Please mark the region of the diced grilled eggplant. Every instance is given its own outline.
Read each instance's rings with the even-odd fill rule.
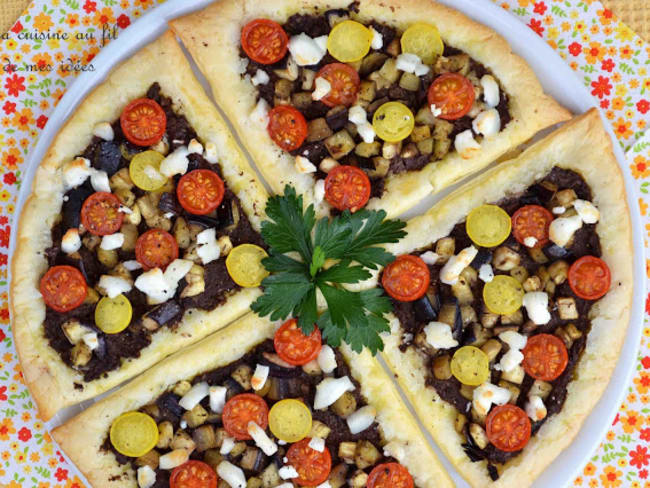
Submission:
[[[188,381],[187,380],[183,380],[176,383],[172,389],[172,392],[177,395],[181,397],[185,395],[192,388],[192,384]]]
[[[251,389],[251,380],[253,373],[252,369],[249,365],[245,364],[241,364],[235,369],[231,375],[232,378],[239,383],[244,390],[248,390]]]
[[[357,442],[352,442],[346,441],[339,444],[338,454],[339,458],[343,459],[346,463],[350,464],[354,463],[354,455],[355,457]]]
[[[354,141],[350,135],[346,130],[342,130],[325,139],[325,145],[331,157],[337,160],[350,153],[355,147]]]
[[[334,107],[329,110],[325,116],[326,121],[329,127],[334,131],[338,131],[345,127],[348,121],[348,110],[344,105],[339,105]]]
[[[517,252],[506,246],[499,246],[495,251],[493,256],[492,263],[495,269],[502,271],[509,271],[518,266],[519,266],[521,259],[520,255]]]
[[[94,191],[87,180],[85,184],[73,189],[66,193],[67,200],[64,199],[62,210],[64,229],[64,231],[70,228],[78,228],[80,224],[80,214],[81,208],[84,202]]]
[[[358,469],[349,480],[348,484],[350,488],[365,488],[367,484],[369,474],[360,469]]]
[[[276,354],[268,353],[264,353],[260,363],[269,366],[270,370],[270,376],[281,378],[292,378],[300,375],[301,369],[284,362]]]
[[[482,265],[485,264],[490,263],[492,259],[492,250],[485,248],[479,248],[478,252],[476,256],[470,265],[473,269],[479,270]]]
[[[543,253],[551,259],[566,259],[572,255],[571,251],[563,247],[561,247],[555,244],[551,244],[543,248]]]
[[[331,428],[322,422],[317,420],[312,421],[312,428],[309,437],[316,437],[326,439],[331,432]]]
[[[350,14],[347,9],[329,9],[324,14],[328,22],[330,28],[332,28],[339,23],[345,20],[349,20]]]
[[[180,317],[182,313],[182,307],[174,300],[168,300],[153,309],[146,314],[147,317],[153,320],[161,326],[176,322]]]
[[[216,228],[219,229],[227,228],[231,226],[237,225],[239,218],[239,209],[235,200],[227,200],[225,199],[217,209],[217,218],[219,223]]]
[[[165,214],[170,213],[176,216],[180,214],[182,209],[178,203],[175,195],[171,192],[164,192],[161,196],[160,200],[158,204],[158,208]]]
[[[248,446],[244,452],[240,461],[239,462],[240,467],[245,470],[256,472],[260,472],[265,466],[265,456],[261,450],[257,448],[252,446]]]
[[[78,342],[70,351],[70,359],[74,368],[81,369],[87,365],[90,361],[92,357],[92,350],[83,342]]]
[[[158,424],[158,431],[159,433],[158,442],[156,446],[161,449],[167,449],[170,445],[173,438],[174,431],[173,426],[171,422],[166,420]]]
[[[161,410],[165,410],[170,413],[175,417],[179,418],[184,414],[184,410],[179,404],[179,397],[171,393],[165,393],[159,397],[156,403]]]
[[[437,356],[433,361],[433,365],[432,367],[435,378],[441,380],[447,380],[451,378],[452,374],[450,366],[450,355],[444,355],[442,356]]]
[[[486,434],[485,430],[479,425],[475,423],[471,423],[469,427],[469,433],[473,440],[475,445],[480,449],[484,449],[487,445],[489,441]]]
[[[262,488],[263,486],[261,478],[255,476],[247,479],[246,486],[246,488]]]
[[[341,463],[333,468],[329,476],[329,483],[332,488],[340,488],[346,484],[347,473],[349,469],[348,465],[345,463]]]
[[[137,466],[148,466],[155,471],[158,467],[160,454],[154,449],[141,456],[136,459],[135,462]]]
[[[322,117],[309,121],[308,126],[308,134],[306,140],[308,142],[320,141],[329,137],[333,134],[333,132],[327,123],[325,118]]]
[[[263,488],[274,488],[282,483],[282,479],[280,477],[278,471],[278,467],[274,463],[270,463],[262,473],[261,477],[262,483]]]
[[[557,191],[557,187],[555,184],[548,181],[543,181],[537,184],[536,184],[529,188],[529,191],[535,195],[543,202],[549,202]]]
[[[223,384],[227,389],[227,393],[226,397],[229,399],[236,395],[244,392],[244,391],[240,384],[231,377],[224,378]]]
[[[422,297],[413,303],[413,307],[415,314],[416,319],[418,322],[427,323],[436,320],[437,314],[437,310],[435,309],[428,296],[426,294]],[[436,295],[436,300],[439,304],[439,300]]]
[[[208,412],[205,409],[201,404],[197,404],[191,410],[187,411],[183,414],[182,420],[186,420],[185,421],[190,428],[196,428],[200,426],[206,422],[208,416]]]
[[[338,398],[330,408],[338,415],[345,418],[356,410],[357,406],[356,400],[354,396],[351,392],[346,392]]]
[[[106,172],[109,177],[118,171],[122,155],[120,148],[114,141],[101,141],[98,145],[95,151],[93,162],[93,167]]]

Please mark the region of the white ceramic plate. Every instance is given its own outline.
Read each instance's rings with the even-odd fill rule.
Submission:
[[[635,248],[634,257],[634,295],[631,318],[626,340],[612,380],[600,401],[587,419],[576,439],[534,483],[535,488],[568,486],[601,440],[616,414],[634,370],[643,322],[643,306],[645,293],[644,252],[640,215],[632,177],[625,168],[625,180],[633,228]],[[28,195],[36,168],[59,129],[88,93],[105,79],[114,66],[157,37],[167,29],[167,21],[205,6],[213,0],[169,0],[140,19],[120,34],[119,38],[103,49],[93,61],[96,71],[81,74],[69,88],[52,115],[28,159],[15,215],[18,216]],[[459,10],[479,22],[488,25],[508,40],[514,51],[530,64],[546,91],[574,113],[582,113],[595,105],[594,100],[574,73],[558,55],[538,36],[523,23],[488,0],[438,0]],[[47,426],[53,427],[80,411],[91,402],[68,408],[58,414]],[[447,461],[436,446],[437,453],[460,488],[469,486]],[[409,217],[427,209],[443,195],[430,198],[404,216]],[[625,157],[616,141],[614,146],[617,158],[622,167],[626,168]],[[193,69],[206,88],[206,83],[192,62]],[[11,238],[10,252],[14,250],[16,233]],[[609,129],[610,136],[615,141],[614,133]]]

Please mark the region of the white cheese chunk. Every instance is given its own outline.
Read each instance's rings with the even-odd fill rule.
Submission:
[[[500,116],[497,110],[495,108],[480,112],[474,119],[472,123],[472,127],[475,133],[482,134],[486,137],[491,137],[497,134],[500,130],[501,123],[500,122]]]
[[[129,215],[133,214],[133,210],[128,207],[124,206],[125,205],[120,205],[119,209],[118,207],[118,212],[125,213],[123,214]]]
[[[492,267],[490,263],[485,263],[480,266],[479,271],[479,279],[487,283],[487,282],[491,282],[494,278],[494,272]]]
[[[384,456],[388,457],[392,457],[396,459],[401,462],[405,458],[406,452],[403,443],[396,441],[391,441],[384,446],[383,449]]]
[[[145,465],[137,469],[137,480],[139,488],[151,488],[155,484],[156,480],[156,473],[149,465]]]
[[[253,110],[250,115],[250,119],[257,128],[264,129],[266,130],[268,123],[268,118],[269,106],[267,102],[261,97]]]
[[[464,159],[468,159],[473,158],[475,154],[479,152],[481,148],[480,144],[474,139],[471,128],[466,130],[456,135],[454,142],[454,146],[456,150],[460,155]]]
[[[122,277],[106,275],[102,275],[98,283],[98,286],[105,291],[109,298],[114,298],[121,294],[129,292],[132,288],[132,284],[128,281]]]
[[[188,461],[189,457],[189,451],[185,449],[176,449],[159,457],[159,468],[165,470],[170,470]]]
[[[472,245],[462,250],[456,255],[451,257],[443,267],[440,272],[440,279],[442,283],[452,285],[457,282],[460,274],[474,259],[478,253],[478,249]]]
[[[332,348],[328,345],[324,344],[321,349],[317,358],[317,362],[319,367],[324,373],[328,374],[334,371],[337,366],[335,354]]]
[[[91,173],[90,161],[85,158],[77,158],[65,164],[62,171],[63,177],[64,190],[68,190],[79,186],[84,183]]]
[[[95,350],[99,346],[98,337],[97,333],[93,331],[83,335],[82,340],[91,351]]]
[[[578,214],[570,217],[562,217],[554,219],[551,223],[549,229],[549,239],[560,247],[563,247],[567,245],[576,231],[582,227],[583,220]]]
[[[523,305],[525,308],[529,319],[533,321],[534,324],[541,325],[546,324],[550,321],[551,315],[548,309],[548,294],[542,291],[526,292],[523,298]]]
[[[320,179],[315,183],[314,188],[314,202],[316,206],[324,200],[325,192],[325,181],[324,179]]]
[[[108,175],[105,171],[91,168],[91,172],[90,177],[91,185],[95,191],[102,192],[106,192],[110,193],[111,191]]]
[[[134,286],[139,290],[146,294],[150,298],[153,303],[163,303],[174,295],[174,292],[169,284],[160,268],[155,268],[142,273],[135,281]]]
[[[317,65],[324,56],[326,52],[326,47],[323,46],[322,40],[316,40],[304,33],[291,37],[288,44],[288,48],[296,63],[300,66]],[[325,46],[326,46],[326,38],[325,40]]]
[[[421,76],[425,75],[430,71],[430,67],[423,63],[421,63],[416,66],[414,73],[417,76]]]
[[[499,387],[493,384],[487,382],[474,389],[473,394],[473,406],[480,415],[487,415],[492,405],[502,405],[510,401],[511,393],[508,389]]]
[[[309,442],[308,445],[310,448],[318,452],[323,452],[325,447],[325,440],[322,438],[316,437],[312,437]]]
[[[398,55],[396,59],[396,69],[410,73],[414,73],[417,65],[421,63],[420,58],[416,54],[410,53],[403,53]]]
[[[112,250],[121,248],[124,242],[124,238],[125,238],[124,234],[120,232],[116,232],[116,233],[108,235],[103,236],[100,244],[100,248],[104,250]]]
[[[515,331],[509,330],[499,334],[499,339],[508,345],[512,349],[520,350],[524,348],[527,342],[527,337]]]
[[[268,456],[273,455],[278,449],[277,444],[266,434],[265,430],[261,428],[258,424],[253,421],[249,421],[247,427],[247,431],[258,447]]]
[[[430,107],[431,112],[434,117],[437,117],[442,114],[442,109],[438,107],[435,104],[431,104]]]
[[[534,421],[541,421],[546,417],[547,413],[547,409],[545,406],[541,397],[536,395],[531,395],[528,397],[528,401],[525,405],[525,410],[527,415]]]
[[[526,247],[533,248],[538,242],[537,238],[536,238],[533,236],[528,236],[524,238],[524,244]]]
[[[368,122],[364,122],[364,123],[357,125],[357,130],[359,135],[363,140],[363,141],[367,143],[371,143],[375,140],[376,133],[372,125]]]
[[[320,410],[328,407],[338,400],[345,392],[354,390],[354,386],[348,376],[344,376],[340,378],[325,378],[317,385],[313,409]]]
[[[359,105],[353,105],[348,111],[348,120],[353,123],[357,125],[362,124],[367,122],[367,113],[365,109]]]
[[[184,277],[190,270],[194,264],[192,261],[181,259],[176,259],[170,263],[164,272],[164,276],[170,285],[172,284],[176,286],[178,281]]]
[[[494,366],[495,370],[502,371],[506,373],[513,371],[520,365],[524,358],[524,355],[518,350],[514,349],[510,349],[504,354],[502,356],[499,363]]]
[[[257,391],[262,389],[266,383],[269,373],[270,367],[265,365],[257,364],[255,371],[251,379],[251,385],[253,389]]]
[[[420,255],[420,258],[426,263],[424,264],[432,265],[436,264],[440,257],[438,254],[432,251],[426,251],[426,252]]]
[[[136,260],[127,260],[129,261],[125,261],[122,263],[125,268],[129,271],[131,271],[138,270],[142,268],[142,265]]]
[[[226,400],[227,388],[222,386],[209,386],[209,396],[210,408],[213,412],[218,413],[222,413]]]
[[[372,32],[371,48],[375,50],[380,50],[383,46],[383,37],[381,33],[380,33],[371,26],[370,28],[371,34]]]
[[[351,434],[355,435],[369,428],[375,420],[377,413],[376,409],[372,405],[367,405],[360,408],[348,416],[346,420]]]
[[[179,400],[179,405],[186,410],[191,410],[205,398],[209,393],[209,386],[207,382],[201,382],[192,386],[190,390]]]
[[[181,420],[179,424],[181,429],[185,429],[187,428],[187,424],[186,420],[182,419]]]
[[[295,157],[294,164],[296,169],[299,173],[304,174],[315,173],[317,170],[316,166],[309,161],[306,157],[299,155]]]
[[[67,254],[73,253],[79,250],[82,243],[80,238],[78,229],[74,228],[71,228],[66,231],[62,238],[61,245],[61,250]]]
[[[234,438],[229,436],[225,436],[223,440],[222,445],[220,449],[220,454],[225,455],[229,454],[233,449],[236,443],[236,442]]]
[[[445,349],[457,346],[458,342],[453,337],[451,328],[448,324],[436,321],[432,321],[425,326],[424,330],[427,343],[433,347],[439,349]]]
[[[110,123],[106,122],[100,122],[94,126],[93,131],[93,135],[107,141],[112,141],[114,138],[114,132]]]
[[[314,38],[315,42],[322,51],[327,52],[327,47],[328,35],[325,35]]]
[[[209,141],[205,143],[204,149],[204,153],[203,158],[211,164],[216,164],[218,161],[217,147],[215,143]]]
[[[188,168],[189,162],[188,157],[189,151],[186,146],[180,146],[161,161],[159,170],[161,174],[168,178],[178,174],[182,175],[186,173]]]
[[[228,461],[222,461],[217,467],[217,473],[220,478],[230,485],[231,488],[246,488],[246,480],[245,475],[242,469]]]
[[[598,222],[600,218],[600,214],[598,209],[589,201],[579,199],[573,200],[573,205],[576,211],[582,220],[586,224],[594,224]]]
[[[331,90],[331,85],[329,81],[322,77],[317,77],[315,80],[315,88],[311,95],[313,100],[320,100],[329,94]]]
[[[196,252],[204,265],[216,260],[220,257],[221,250],[216,238],[216,228],[209,228],[200,232],[197,236],[197,243]]]
[[[560,215],[565,213],[566,212],[566,208],[562,206],[556,206],[558,207],[553,207],[552,212],[553,214]]]
[[[486,104],[491,107],[495,107],[499,104],[500,96],[499,91],[499,87],[496,81],[492,75],[486,74],[481,78],[480,82],[483,89],[483,98]]]
[[[270,81],[270,77],[269,76],[264,70],[258,69],[255,74],[251,79],[251,83],[252,82],[254,86],[263,85],[264,85]]]
[[[188,144],[187,149],[189,154],[193,154],[194,153],[199,154],[203,154],[203,145],[197,140],[198,139],[192,138]]]
[[[281,479],[285,480],[290,479],[297,478],[299,475],[295,468],[291,465],[287,465],[282,467],[278,470],[278,473]]]

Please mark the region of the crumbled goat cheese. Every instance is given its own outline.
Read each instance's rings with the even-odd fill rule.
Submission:
[[[123,293],[128,293],[132,288],[132,284],[128,281],[121,277],[115,276],[106,275],[102,275],[98,283],[99,288],[103,289],[105,291],[109,298],[114,298]]]
[[[426,263],[424,264],[432,265],[436,264],[440,257],[438,254],[432,251],[427,251],[420,255],[420,258]]]
[[[579,199],[575,199],[573,203],[574,208],[582,220],[586,224],[594,224],[598,222],[600,218],[600,214],[597,208],[589,201]]]
[[[332,88],[330,82],[326,79],[322,77],[317,77],[315,80],[315,88],[311,95],[313,100],[320,100],[329,94]]]
[[[546,324],[551,320],[551,315],[548,309],[548,304],[549,298],[547,293],[542,291],[526,292],[523,298],[523,305],[525,308],[529,319],[532,320],[534,324],[541,325]]]
[[[161,161],[159,169],[160,173],[166,177],[169,178],[177,174],[183,175],[187,172],[189,161],[187,157],[189,154],[189,149],[185,146],[180,146]]]
[[[337,365],[335,354],[333,350],[329,345],[326,344],[321,347],[317,360],[318,365],[324,373],[328,374],[332,372],[336,369]]]
[[[228,461],[222,461],[217,467],[217,473],[220,478],[230,485],[231,488],[246,488],[246,478],[242,469]]]
[[[117,232],[116,233],[108,235],[103,236],[100,244],[100,248],[104,250],[112,250],[121,248],[124,242],[125,237],[123,233]]]
[[[562,217],[554,219],[551,223],[549,229],[549,239],[560,247],[565,247],[570,241],[576,231],[581,228],[583,223],[582,219],[578,214],[570,217]]]
[[[331,405],[347,391],[353,391],[355,387],[347,375],[339,378],[325,378],[317,385],[313,409],[318,410],[324,409]]]
[[[225,405],[226,400],[227,388],[222,386],[209,386],[209,400],[210,408],[213,412],[217,413],[221,413]]]
[[[79,186],[84,183],[91,173],[90,161],[88,159],[79,157],[65,164],[62,171],[63,175],[63,182],[65,191]]]
[[[487,415],[492,405],[503,405],[509,401],[512,393],[506,388],[502,388],[488,382],[487,382],[474,389],[473,394],[473,406],[480,415]]]
[[[211,164],[216,164],[218,161],[217,147],[215,143],[209,141],[205,143],[204,152],[203,158]]]
[[[304,33],[302,33],[295,36],[292,36],[288,44],[288,48],[297,65],[302,66],[317,65],[327,52],[326,48],[327,36],[320,36],[325,38],[325,46],[320,38],[314,39]]]
[[[264,85],[270,81],[270,78],[268,74],[263,70],[258,69],[255,74],[251,79],[251,83],[252,82],[254,86],[263,85]]]
[[[377,413],[376,409],[372,405],[367,405],[360,408],[348,416],[346,420],[351,434],[355,435],[369,428],[375,420]]]
[[[247,427],[247,431],[258,447],[268,456],[270,456],[277,452],[278,448],[275,442],[270,438],[269,438],[264,429],[261,428],[258,424],[253,421],[249,421]]]
[[[375,50],[380,50],[383,46],[383,38],[382,34],[381,34],[371,26],[370,28],[371,34],[372,32],[371,48]]]
[[[262,389],[266,383],[270,370],[269,366],[258,364],[257,363],[255,371],[251,379],[251,385],[253,389],[257,391]]]
[[[93,135],[107,141],[112,141],[114,138],[114,132],[110,123],[106,122],[100,122],[94,126],[93,131]]]
[[[472,122],[472,127],[475,133],[482,134],[486,137],[491,137],[497,134],[500,130],[501,123],[500,122],[500,115],[496,109],[491,109],[480,112]]]
[[[433,321],[426,325],[424,329],[427,343],[433,347],[439,349],[445,349],[458,346],[458,342],[453,337],[451,328],[448,324],[435,321]]]
[[[74,228],[71,228],[66,231],[62,238],[61,245],[61,250],[67,254],[73,253],[77,251],[81,248],[82,243],[80,238],[78,229]]]
[[[472,129],[468,129],[456,135],[454,142],[454,146],[456,150],[460,155],[464,159],[469,159],[473,157],[476,153],[480,151],[481,147],[479,143],[473,138]]]
[[[268,104],[264,99],[265,98],[260,98],[258,102],[253,110],[250,115],[250,119],[257,128],[261,128],[266,129],[268,122],[268,113],[270,108]]]
[[[546,417],[547,413],[547,409],[543,402],[542,398],[537,395],[531,395],[528,397],[528,401],[525,405],[525,410],[527,415],[534,421],[541,421]]]
[[[204,265],[216,260],[220,257],[221,250],[216,238],[216,228],[208,228],[196,235],[197,243],[196,252]]]
[[[483,97],[486,104],[491,107],[495,107],[499,104],[500,96],[499,91],[499,87],[496,81],[492,75],[486,74],[481,78],[480,82],[483,89]]]
[[[295,162],[294,164],[296,169],[299,173],[304,174],[315,173],[317,170],[316,166],[309,161],[306,157],[299,155],[295,157]]]
[[[479,271],[479,279],[487,283],[487,282],[491,282],[494,278],[494,272],[492,267],[490,263],[485,263],[480,266]]]
[[[443,267],[440,272],[440,279],[442,283],[452,285],[457,282],[460,274],[474,259],[478,253],[478,249],[472,245],[462,250],[456,255],[451,257]]]
[[[205,398],[209,395],[209,386],[207,382],[201,382],[192,386],[190,390],[179,400],[179,405],[186,410],[191,410]]]

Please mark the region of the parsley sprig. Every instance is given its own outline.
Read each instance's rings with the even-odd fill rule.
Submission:
[[[358,283],[371,277],[370,271],[394,261],[394,256],[377,245],[396,242],[407,234],[403,231],[405,221],[386,219],[385,211],[361,210],[352,214],[347,210],[337,217],[316,219],[313,204],[303,211],[303,196],[297,196],[294,188],[286,185],[283,195],[271,196],[266,207],[267,220],[262,223],[262,236],[269,248],[269,257],[261,261],[270,274],[262,283],[265,292],[250,307],[261,316],[269,315],[273,321],[295,316],[301,329],[306,334],[311,334],[316,323],[328,345],[337,347],[343,340],[359,353],[365,345],[374,354],[384,346],[379,334],[390,330],[388,322],[384,315],[392,310],[392,304],[379,288],[352,292],[342,285]],[[317,289],[321,292],[327,303],[327,309],[319,315],[317,307]]]

